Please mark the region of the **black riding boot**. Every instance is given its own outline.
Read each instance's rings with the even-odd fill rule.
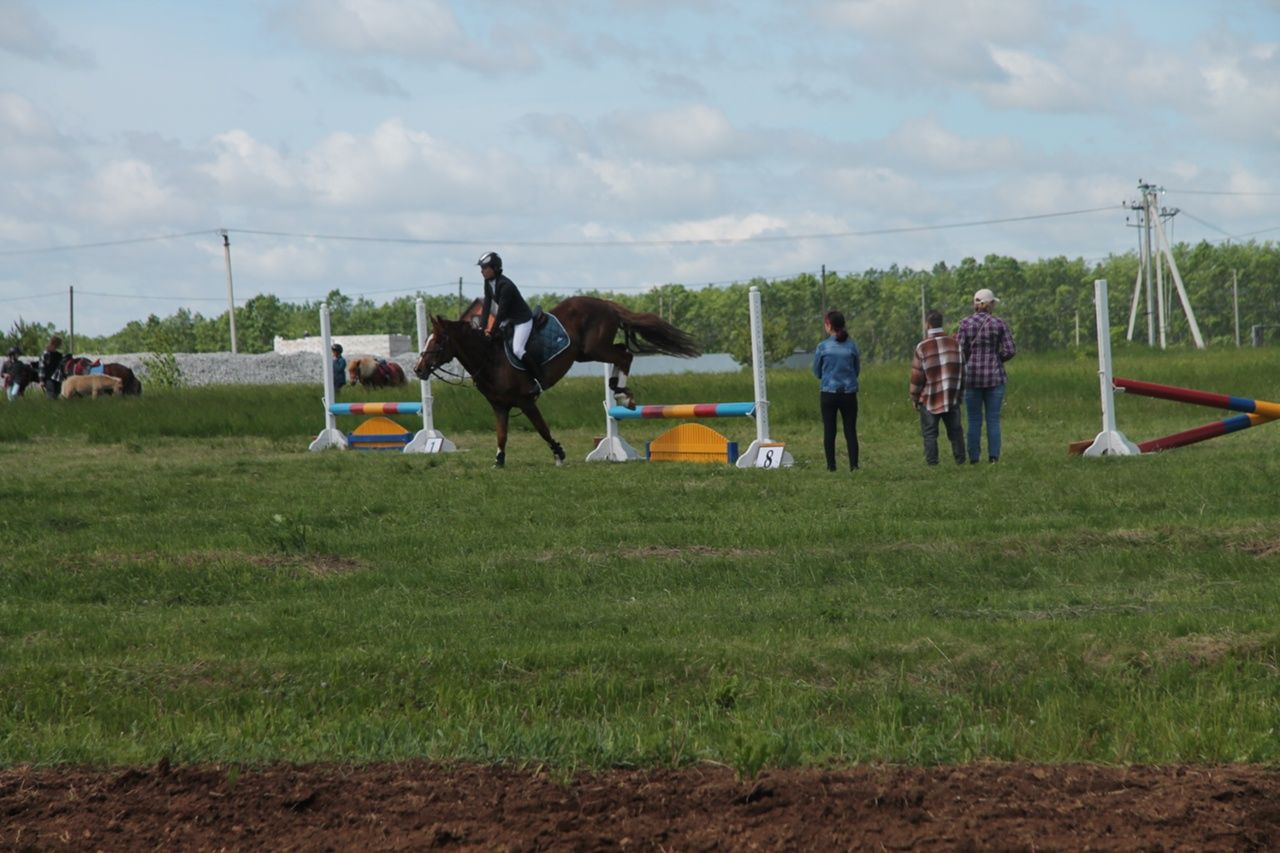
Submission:
[[[526,353],[522,360],[524,366],[534,380],[536,385],[535,393],[541,393],[545,388],[545,378],[542,367],[532,355]]]

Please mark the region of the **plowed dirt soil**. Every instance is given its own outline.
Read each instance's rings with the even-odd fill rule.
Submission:
[[[846,769],[768,771],[747,782],[725,767],[603,772],[565,778],[537,770],[403,763],[360,766],[317,765],[244,768],[216,765],[171,768],[164,762],[154,767],[106,770],[18,767],[0,771],[0,849],[149,850],[287,849],[684,850],[975,849],[1280,850],[1280,770],[1249,766],[1120,768],[1076,765],[983,764],[929,768],[862,766]]]

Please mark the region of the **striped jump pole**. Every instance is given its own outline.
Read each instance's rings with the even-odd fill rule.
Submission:
[[[756,438],[738,458],[737,468],[755,467],[762,446],[776,444],[769,437],[768,402],[766,390],[760,291],[753,285],[749,291],[749,300],[754,400],[750,402],[652,405],[630,409],[615,404],[609,384],[610,365],[604,367],[604,408],[606,416],[606,434],[594,450],[586,456],[586,461],[609,461],[622,462],[642,458],[642,454],[623,439],[619,431],[619,422],[626,420],[710,418],[729,417],[753,417],[756,422]],[[782,466],[793,465],[791,453],[783,451]]]
[[[324,384],[325,427],[310,445],[308,450],[317,451],[328,448],[349,449],[350,443],[347,436],[337,428],[336,417],[340,415],[357,415],[416,414],[422,416],[423,425],[404,446],[403,453],[453,452],[457,447],[435,428],[433,418],[433,397],[429,380],[420,380],[421,398],[419,402],[389,402],[337,403],[334,384],[330,313],[326,303],[320,306],[320,319],[322,342],[321,358]],[[415,303],[419,352],[425,348],[428,331],[424,301],[420,297]]]
[[[1184,446],[1245,429],[1280,418],[1280,403],[1189,389],[1117,377],[1114,382],[1116,388],[1124,393],[1234,411],[1242,414],[1181,432],[1139,443],[1138,448],[1144,453],[1160,451]]]

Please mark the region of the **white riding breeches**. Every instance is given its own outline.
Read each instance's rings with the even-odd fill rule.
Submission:
[[[532,328],[532,319],[531,319],[512,327],[512,351],[516,358],[523,359],[526,351],[527,344]]]

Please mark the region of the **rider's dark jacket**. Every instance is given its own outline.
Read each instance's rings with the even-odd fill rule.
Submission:
[[[64,357],[58,350],[46,351],[41,354],[39,365],[41,382],[60,382],[63,378],[61,368]]]
[[[532,319],[532,311],[514,283],[500,272],[492,282],[486,281],[484,287],[484,296],[480,329],[486,328],[488,323],[491,301],[497,305],[495,315],[500,328],[505,329]]]

